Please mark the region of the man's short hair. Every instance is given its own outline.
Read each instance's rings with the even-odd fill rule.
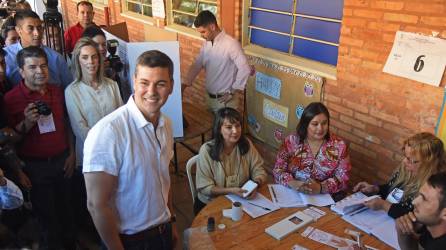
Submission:
[[[91,2],[85,1],[82,1],[78,2],[76,6],[76,10],[79,11],[79,6],[83,5],[86,6],[91,7],[89,8],[93,9],[93,6]]]
[[[17,63],[20,69],[23,69],[23,67],[25,63],[26,58],[34,57],[35,58],[45,58],[46,62],[48,62],[47,56],[45,52],[42,48],[35,46],[31,46],[24,48],[18,52],[17,56],[16,57]]]
[[[215,15],[210,11],[207,10],[200,12],[197,16],[194,21],[194,25],[196,28],[209,25],[210,24],[217,24],[217,21]]]
[[[440,190],[439,206],[439,210],[441,210],[444,208],[446,208],[446,172],[439,172],[441,173],[434,174],[428,179],[427,183],[434,188]]]
[[[138,57],[136,66],[135,71],[135,76],[136,76],[138,68],[138,66],[143,66],[152,68],[159,67],[163,68],[167,68],[169,73],[170,79],[173,80],[173,63],[171,59],[165,54],[164,53],[157,50],[151,50],[145,52]]]
[[[91,25],[87,27],[83,30],[82,37],[86,37],[93,38],[98,35],[102,35],[102,36],[106,37],[105,34],[99,26],[95,25]]]
[[[31,10],[20,10],[22,11],[17,11],[14,17],[15,24],[18,25],[19,23],[20,22],[27,18],[39,19],[40,21],[40,16],[39,18],[38,14]]]

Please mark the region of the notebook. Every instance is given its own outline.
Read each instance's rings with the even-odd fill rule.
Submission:
[[[327,194],[317,194],[311,195],[302,193],[291,189],[279,184],[269,184],[268,186],[272,199],[273,203],[281,207],[303,207],[309,205],[320,206],[318,207],[326,206],[334,204],[334,200],[332,199],[331,195]]]
[[[381,197],[379,195],[367,196],[361,192],[357,192],[332,205],[331,210],[341,215],[349,214],[354,212],[364,207],[363,203],[370,200]]]
[[[381,210],[376,211],[369,209],[363,205],[364,202],[380,196],[375,195],[368,197],[361,192],[357,192],[347,197],[331,206],[331,210],[341,215],[343,219],[353,225],[367,233],[375,236],[382,241],[395,249],[399,249],[397,234],[395,227],[395,220],[392,218],[385,212]]]

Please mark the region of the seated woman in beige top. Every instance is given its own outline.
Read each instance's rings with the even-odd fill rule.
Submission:
[[[208,203],[215,197],[219,195],[232,194],[241,196],[247,191],[240,188],[247,181],[251,179],[260,185],[265,183],[267,175],[263,167],[263,160],[251,142],[242,134],[241,121],[241,116],[235,109],[229,108],[221,108],[216,114],[213,129],[213,140],[206,143],[200,148],[199,157],[197,164],[196,179],[196,184],[198,195],[194,205],[194,212],[197,213]]]

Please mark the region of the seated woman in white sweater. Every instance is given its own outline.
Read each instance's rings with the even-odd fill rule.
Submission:
[[[235,109],[229,108],[221,108],[216,114],[213,129],[213,140],[206,143],[200,148],[199,157],[197,164],[196,179],[196,184],[198,195],[194,205],[194,212],[197,213],[216,196],[227,194],[233,194],[241,196],[247,191],[240,188],[247,181],[251,179],[260,185],[266,182],[267,174],[263,167],[263,160],[251,142],[242,134],[241,121],[241,116]]]

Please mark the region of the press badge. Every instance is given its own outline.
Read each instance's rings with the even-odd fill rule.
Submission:
[[[399,203],[401,201],[404,194],[404,191],[398,188],[394,188],[391,193],[390,192],[386,199],[387,201],[393,204]]]
[[[226,177],[226,187],[239,187],[238,183],[238,179],[237,177],[239,176],[235,175],[230,176]]]
[[[50,115],[46,116],[41,115],[37,122],[40,134],[43,134],[56,131],[55,125],[54,123],[53,114],[51,113]]]

